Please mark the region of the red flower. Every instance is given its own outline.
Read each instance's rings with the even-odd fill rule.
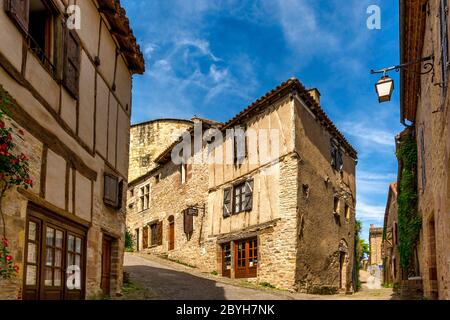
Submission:
[[[4,247],[8,247],[9,244],[7,239],[5,238],[2,239],[3,245]]]
[[[14,265],[13,268],[16,273],[20,272],[19,271],[19,267],[16,265]]]
[[[8,261],[12,261],[12,257],[13,256],[9,255],[7,256],[6,257],[7,262]]]
[[[33,181],[31,179],[27,179],[26,181],[25,179],[25,184],[27,184],[31,186],[33,185]]]

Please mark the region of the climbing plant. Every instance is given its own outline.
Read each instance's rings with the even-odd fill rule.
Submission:
[[[401,141],[396,155],[402,164],[402,169],[399,188],[399,192],[397,200],[398,206],[398,216],[399,250],[401,266],[407,271],[414,253],[415,247],[419,238],[422,225],[422,221],[417,209],[417,186],[416,182],[417,154],[417,145],[415,140],[412,136],[408,136]]]
[[[8,247],[9,243],[6,234],[6,222],[2,207],[3,200],[8,190],[14,187],[22,187],[26,189],[32,187],[33,183],[30,178],[28,157],[22,153],[18,153],[14,139],[18,135],[25,134],[20,130],[16,133],[14,129],[6,124],[6,120],[9,120],[7,113],[13,105],[11,99],[1,86],[0,89],[0,212],[1,220],[2,240],[0,244],[0,278],[10,278],[14,272],[18,272],[18,268],[14,263]]]

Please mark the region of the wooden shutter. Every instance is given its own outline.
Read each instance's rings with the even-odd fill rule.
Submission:
[[[63,84],[70,94],[76,98],[78,98],[79,92],[79,78],[80,74],[81,54],[81,47],[79,38],[75,31],[66,29],[65,45],[64,56],[64,65]]]
[[[245,200],[243,206],[244,211],[250,211],[252,210],[253,202],[253,193],[254,181],[252,180],[250,180],[245,182]]]
[[[331,154],[331,165],[333,168],[337,168],[337,162],[336,164],[337,156],[337,149],[334,143],[332,141],[331,146],[330,152]]]
[[[105,174],[104,177],[104,203],[110,206],[114,207],[118,207],[119,193],[119,184],[118,177],[109,174]]]
[[[190,215],[188,209],[184,210],[184,232],[188,235],[192,234],[193,232],[193,222],[194,218],[193,215]]]
[[[143,227],[143,236],[142,234],[143,242],[143,247],[144,249],[148,248],[148,239],[149,231],[148,233],[149,229],[148,226],[144,226],[146,227]]]
[[[337,151],[338,160],[337,161],[337,169],[341,171],[343,170],[343,153],[341,149],[339,148]]]
[[[388,248],[391,248],[393,245],[393,228],[388,228],[386,232],[386,244]]]
[[[4,4],[5,6],[5,10],[8,15],[23,31],[28,32],[29,20],[29,0],[5,0]]]
[[[162,221],[159,221],[157,224],[157,245],[162,245],[163,239],[163,225]]]
[[[227,188],[225,189],[224,190],[224,198],[223,211],[223,215],[225,218],[231,216],[232,212],[232,188]]]

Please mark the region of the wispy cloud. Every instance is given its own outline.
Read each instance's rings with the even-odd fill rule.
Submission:
[[[342,131],[347,134],[356,138],[360,142],[366,145],[369,144],[377,144],[375,145],[394,147],[395,145],[395,132],[374,128],[374,123],[362,123],[360,121],[356,122],[348,122],[344,123],[342,127]]]
[[[358,202],[357,207],[357,218],[360,219],[365,219],[373,221],[377,221],[382,222],[384,218],[385,210],[385,206],[377,205],[371,205],[364,202]]]

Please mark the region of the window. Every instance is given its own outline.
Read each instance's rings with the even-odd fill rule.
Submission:
[[[140,211],[143,211],[148,209],[150,205],[150,186],[149,184],[145,186],[140,188]]]
[[[150,164],[150,156],[148,155],[140,158],[141,166],[142,167],[148,167]]]
[[[155,224],[150,225],[151,237],[151,245],[153,246],[157,245],[158,241],[157,226],[158,226],[157,223],[153,223]]]
[[[27,214],[27,225],[25,238],[24,279],[24,293],[23,297],[25,300],[54,299],[82,299],[84,295],[85,273],[85,248],[86,230],[77,228],[73,225],[69,225],[55,218],[54,214],[37,207],[29,206]],[[77,276],[71,276],[78,273],[81,277],[77,282]]]
[[[347,220],[350,220],[351,214],[351,210],[349,205],[347,204],[345,204],[345,216]]]
[[[119,181],[119,177],[109,174],[104,174],[104,202],[105,204],[114,208],[119,209],[122,207],[123,180]]]
[[[28,29],[29,35],[27,40],[29,47],[36,55],[46,67],[50,69],[50,71],[54,72],[54,44],[54,32],[55,26],[54,11],[51,10],[47,1],[37,0],[29,0],[29,24]]]
[[[334,169],[338,171],[342,171],[343,169],[343,155],[342,151],[337,144],[333,141],[331,141],[331,165],[333,168]]]
[[[134,197],[134,189],[130,189],[130,197]]]
[[[233,195],[234,199],[234,213],[239,213],[243,211],[243,206],[245,198],[245,182],[234,187],[234,191]]]
[[[237,214],[244,211],[251,211],[253,203],[253,187],[254,183],[253,180],[247,180],[247,181],[237,184],[231,188],[224,188],[224,195],[223,214],[224,218],[231,216],[233,214]]]
[[[180,167],[181,183],[181,184],[185,184],[187,181],[187,177],[188,165],[186,164],[181,164]]]
[[[445,100],[445,96],[448,78],[449,57],[448,54],[448,18],[447,20],[448,12],[448,5],[447,0],[440,0],[439,19],[440,27],[441,63],[441,71],[442,93],[443,101]]]
[[[398,227],[397,222],[394,222],[394,229],[393,227],[394,231],[393,229],[394,237],[394,244],[397,245],[398,245]]]
[[[340,201],[339,197],[334,197],[334,209],[333,213],[337,215],[341,214],[340,213]]]
[[[234,129],[234,143],[233,148],[234,164],[237,165],[241,165],[246,157],[247,157],[247,140],[246,129],[244,128],[238,127]]]

